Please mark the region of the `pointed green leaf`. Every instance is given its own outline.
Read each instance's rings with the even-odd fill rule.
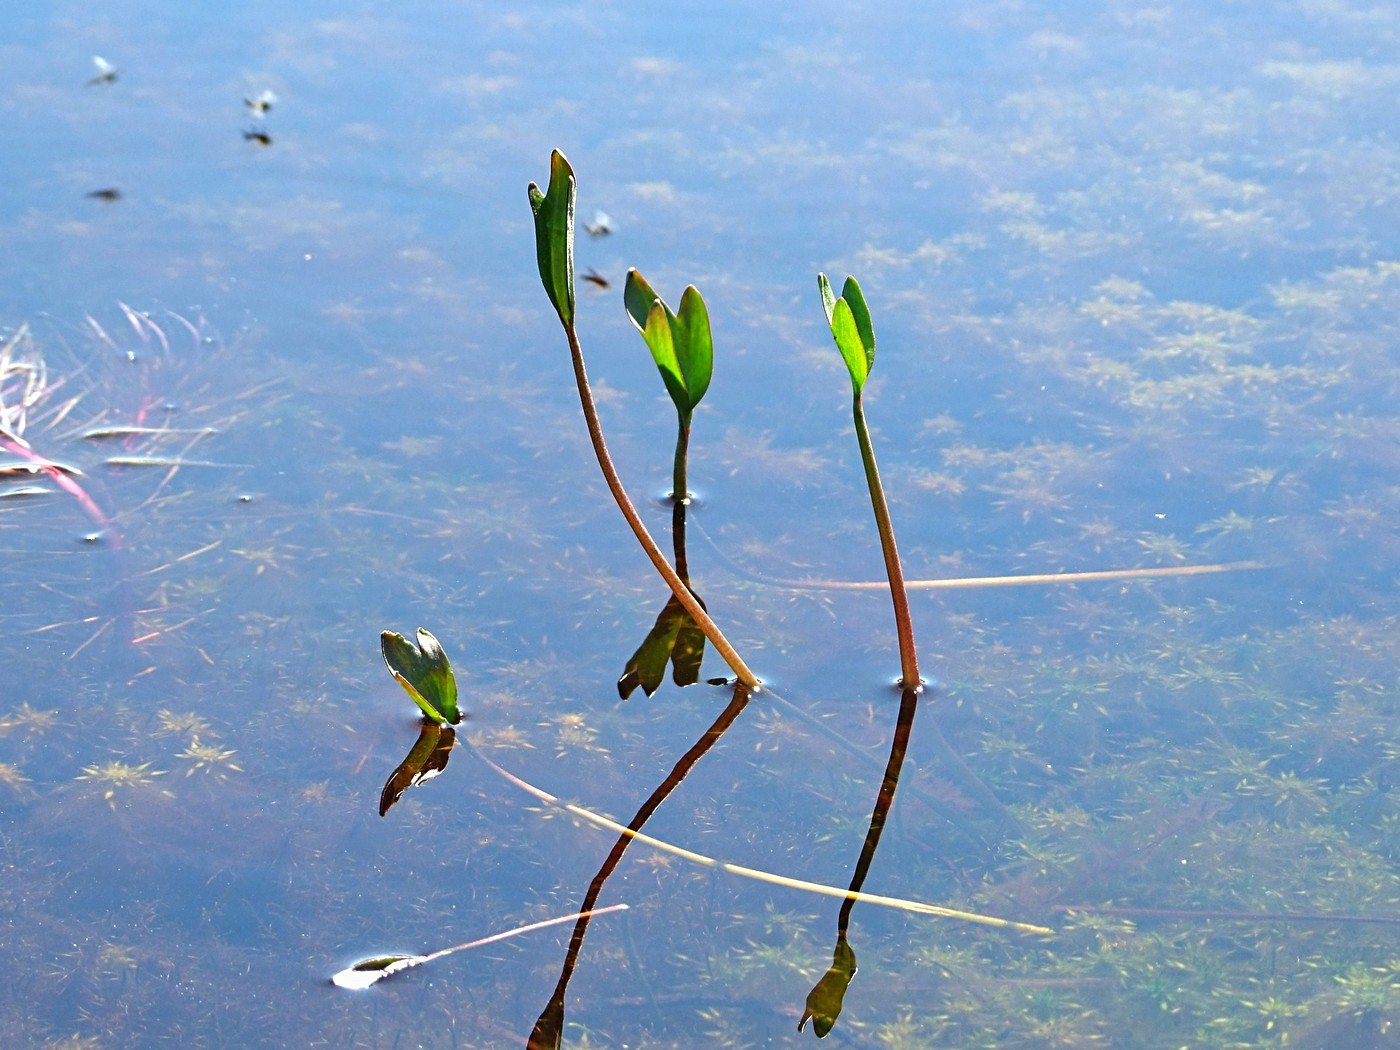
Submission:
[[[633,268],[628,271],[624,287],[624,305],[630,319],[639,332],[645,332],[648,316],[654,303],[661,299],[637,270]],[[668,318],[673,316],[666,306]]]
[[[656,299],[650,308],[643,334],[668,391],[678,411],[684,415],[689,412],[689,397],[677,357],[674,339],[674,330],[669,311],[661,300]]]
[[[856,959],[844,936],[840,936],[836,944],[832,965],[808,995],[804,1012],[799,1021],[798,1032],[802,1032],[808,1020],[812,1021],[815,1035],[819,1038],[825,1037],[833,1028],[842,1010],[844,995],[857,970]]]
[[[573,326],[575,307],[574,274],[574,240],[576,185],[573,170],[560,150],[553,150],[551,157],[551,166],[548,190],[542,193],[537,184],[531,182],[527,190],[535,224],[538,268],[543,285],[564,326],[569,329]]]
[[[678,311],[673,320],[673,338],[677,360],[688,398],[687,408],[692,411],[699,404],[707,390],[711,379],[713,359],[713,344],[709,317],[703,298],[693,285],[687,287],[682,296]]]
[[[712,377],[713,347],[709,317],[703,298],[693,286],[687,288],[681,299],[679,313],[673,312],[637,270],[628,271],[624,292],[624,304],[630,320],[646,339],[672,399],[681,415],[687,419],[706,393]],[[669,341],[661,337],[659,328],[648,334],[652,311],[659,304],[669,325]]]
[[[647,697],[653,696],[663,680],[668,659],[671,655],[680,625],[675,616],[675,610],[681,608],[673,595],[642,643],[633,654],[617,684],[620,698],[626,700],[639,685]]]
[[[827,277],[824,273],[818,273],[819,290],[825,314],[829,325],[832,321],[836,298]]]
[[[851,309],[844,299],[838,299],[835,304],[831,326],[831,330],[837,345],[850,374],[855,393],[859,395],[868,376],[868,363],[855,320]]]
[[[858,281],[849,276],[843,286],[841,299],[835,298],[829,281],[825,275],[819,273],[818,282],[824,310],[833,335],[851,376],[855,393],[859,395],[873,366],[875,354],[875,339],[870,314]]]
[[[429,718],[439,722],[460,723],[461,717],[458,709],[456,683],[449,661],[436,638],[424,628],[418,628],[416,646],[397,633],[386,631],[381,634],[381,647],[386,664],[397,681]]]
[[[850,307],[865,354],[867,375],[872,370],[875,354],[875,338],[870,313],[861,289],[855,278],[848,276],[842,290],[842,297]]]

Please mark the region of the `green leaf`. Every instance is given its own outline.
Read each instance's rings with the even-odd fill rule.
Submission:
[[[713,344],[708,312],[702,296],[693,285],[687,287],[683,293],[678,311],[673,322],[673,337],[676,355],[689,400],[687,408],[692,411],[700,403],[710,384],[713,360]]]
[[[818,273],[819,290],[829,326],[832,321],[836,298],[827,277],[824,273]]]
[[[450,664],[438,640],[424,628],[418,628],[416,646],[397,633],[386,631],[381,634],[381,647],[385,661],[391,673],[429,719],[456,725],[461,719],[457,702],[457,688]]]
[[[688,419],[707,391],[712,377],[713,347],[709,317],[703,298],[694,286],[689,286],[683,294],[678,313],[673,312],[634,268],[628,272],[624,293],[624,304],[629,317],[646,340],[672,400],[682,417]],[[659,305],[670,330],[663,335],[660,323],[652,321],[652,312]]]
[[[628,271],[624,287],[624,305],[630,319],[639,332],[645,333],[648,316],[654,303],[661,299],[637,270],[633,268]],[[668,318],[672,316],[666,307]]]
[[[865,355],[867,366],[867,374],[872,369],[875,355],[875,338],[870,313],[861,289],[855,278],[849,275],[843,286],[842,297],[847,303],[851,310]]]
[[[542,283],[564,326],[572,329],[575,312],[574,251],[576,184],[573,171],[563,153],[556,149],[552,153],[548,191],[542,193],[534,181],[529,184],[528,195],[534,217],[538,266]]]
[[[844,995],[857,970],[856,956],[843,935],[838,937],[831,966],[808,995],[804,1012],[799,1021],[798,1032],[802,1032],[808,1020],[812,1021],[815,1035],[819,1038],[825,1037],[833,1028],[842,1010]]]
[[[826,275],[818,274],[818,283],[825,313],[835,341],[851,376],[855,394],[859,395],[873,366],[875,354],[875,339],[870,314],[858,282],[852,277],[848,277],[842,289],[842,298],[835,298]]]
[[[844,299],[837,299],[831,323],[831,331],[850,375],[855,393],[860,393],[868,376],[869,364],[862,347],[856,322],[850,307]]]
[[[643,335],[674,404],[682,415],[688,415],[689,399],[676,351],[674,337],[675,329],[670,319],[670,311],[659,298],[653,303],[648,315]]]

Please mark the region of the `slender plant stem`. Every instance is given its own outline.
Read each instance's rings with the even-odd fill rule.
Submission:
[[[922,683],[918,668],[916,647],[906,589],[893,529],[864,413],[860,394],[856,393],[853,400],[853,415],[863,464],[886,567],[896,623],[903,687],[916,690]]]
[[[685,536],[686,510],[689,500],[687,481],[687,462],[690,431],[690,415],[678,413],[678,431],[673,470],[672,504],[673,512],[672,529],[673,535],[674,566],[680,579],[689,587],[689,575]]]
[[[687,476],[687,468],[688,446],[691,428],[691,416],[678,413],[678,433],[673,466],[673,481],[672,498],[679,503],[687,502],[689,498]]]
[[[623,487],[607,448],[586,372],[581,345],[572,325],[565,325],[565,331],[569,343],[576,381],[590,439],[606,482],[620,510],[653,565],[666,582],[680,603],[742,683],[751,690],[759,690],[759,682],[671,565],[647,530],[630,498]]]

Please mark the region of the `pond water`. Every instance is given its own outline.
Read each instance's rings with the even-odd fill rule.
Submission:
[[[815,1039],[803,1010],[823,974],[859,963],[826,1042],[854,1048],[1392,1046],[1400,1017],[1398,623],[1400,158],[1392,133],[1400,11],[1341,0],[1271,5],[1181,4],[687,5],[309,2],[228,7],[120,2],[10,6],[0,17],[3,418],[0,488],[0,844],[6,1045],[44,1047],[502,1047],[785,1047]],[[619,700],[616,682],[668,597],[608,497],[587,442],[563,336],[539,284],[526,183],[545,180],[555,146],[578,172],[580,218],[612,232],[579,235],[579,312],[579,328],[613,457],[664,547],[675,413],[621,302],[629,265],[674,304],[688,282],[705,293],[715,333],[716,373],[691,438],[688,552],[693,586],[766,687],[738,709],[725,665],[707,648],[699,684]],[[913,591],[925,691],[865,893],[1046,927],[1040,935],[861,901],[840,941],[841,899],[735,872],[733,865],[845,891],[858,865],[901,707],[893,620],[884,573],[851,423],[849,385],[816,296],[816,272],[861,279],[880,344],[865,404],[911,581],[1219,566],[1219,570]],[[423,625],[453,660],[465,714],[449,766],[379,815],[381,788],[418,738],[416,710],[383,667],[378,635]],[[332,974],[366,957],[424,953],[577,911],[625,825],[661,784],[672,789],[610,871],[581,945],[563,924],[436,960],[359,992],[331,986]]]

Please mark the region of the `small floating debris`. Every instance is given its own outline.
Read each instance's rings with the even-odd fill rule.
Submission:
[[[53,471],[74,476],[83,476],[83,471],[78,467],[55,461],[37,458],[30,460],[10,460],[0,461],[0,479],[26,475],[31,476]]]
[[[253,115],[257,117],[265,116],[274,106],[278,100],[276,94],[270,90],[264,90],[252,98],[244,97],[244,104]]]
[[[598,237],[610,235],[613,231],[613,224],[611,218],[604,212],[599,210],[594,213],[592,221],[583,223],[585,231],[592,236]]]
[[[89,429],[80,436],[88,440],[99,440],[137,436],[182,436],[199,437],[219,434],[217,428],[210,427],[190,428],[177,428],[134,426],[112,426]]]
[[[92,59],[96,75],[85,83],[88,87],[115,82],[119,75],[119,70],[104,58],[95,54]]]
[[[622,903],[598,909],[580,912],[535,923],[423,955],[392,955],[375,957],[364,960],[334,975],[330,981],[338,987],[356,990],[366,989],[384,978],[409,968],[423,964],[453,953],[483,946],[518,935],[556,925],[628,909],[629,905]]]
[[[89,199],[97,200],[108,204],[117,202],[122,198],[123,194],[119,188],[113,187],[107,187],[88,192],[85,196]]]
[[[192,460],[172,457],[142,456],[112,456],[104,461],[104,465],[118,467],[228,467],[249,468],[250,464],[234,464],[209,461]]]

